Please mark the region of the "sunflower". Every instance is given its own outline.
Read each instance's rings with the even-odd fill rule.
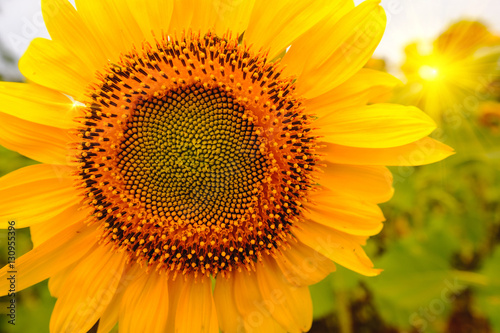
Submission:
[[[151,1],[77,0],[75,9],[67,0],[45,0],[43,4],[45,21],[52,39],[34,39],[18,66],[30,83],[0,83],[1,144],[42,163],[16,170],[0,179],[2,228],[13,218],[18,228],[30,226],[34,249],[16,260],[17,291],[48,278],[50,293],[58,299],[51,318],[50,332],[86,332],[98,324],[98,332],[108,332],[119,322],[119,332],[255,332],[305,332],[311,327],[312,305],[308,287],[336,269],[333,262],[370,277],[379,273],[361,248],[368,237],[380,232],[384,218],[377,204],[392,197],[392,175],[384,165],[414,165],[439,161],[452,153],[450,148],[426,136],[436,127],[431,119],[415,107],[371,103],[399,83],[391,75],[363,68],[382,36],[386,20],[378,1],[367,1],[355,8],[351,1],[247,1],[155,0]],[[1,270],[0,292],[8,293],[7,266]]]
[[[418,106],[431,115],[434,119],[450,123],[457,123],[456,117],[466,118],[475,111],[480,101],[485,99],[488,92],[488,85],[498,76],[495,72],[500,56],[500,37],[490,32],[486,26],[479,22],[463,20],[453,24],[439,36],[435,39],[428,51],[426,51],[425,43],[411,43],[405,48],[406,60],[401,67],[408,81],[407,85],[401,92],[399,102]]]

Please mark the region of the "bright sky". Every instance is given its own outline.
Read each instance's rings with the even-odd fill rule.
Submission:
[[[385,9],[388,17],[388,23],[385,35],[375,54],[376,56],[385,58],[395,65],[399,64],[402,60],[404,46],[409,42],[418,39],[433,39],[451,23],[463,18],[480,20],[486,24],[495,32],[500,35],[500,0],[382,0],[382,5]],[[20,57],[27,47],[31,39],[40,36],[44,37],[48,36],[42,19],[40,7],[40,0],[0,0],[0,43],[16,57]],[[7,69],[8,73],[15,77],[17,72],[12,69]],[[5,70],[0,62],[0,71],[5,74]],[[356,5],[363,0],[355,0]]]

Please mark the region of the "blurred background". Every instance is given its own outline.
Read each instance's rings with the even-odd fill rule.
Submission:
[[[469,1],[465,0],[382,0],[388,19],[386,33],[373,58],[365,67],[390,72],[403,81],[390,96],[384,96],[383,100],[421,107],[440,125],[432,136],[454,148],[458,153],[442,162],[422,167],[393,167],[395,194],[391,201],[382,205],[387,221],[381,233],[369,240],[366,249],[376,266],[385,270],[379,277],[367,278],[340,267],[326,279],[311,288],[313,299],[315,321],[311,332],[369,333],[374,332],[401,333],[405,332],[500,333],[500,60],[500,0]],[[34,37],[48,37],[41,15],[39,0],[0,0],[0,81],[23,81],[16,62]],[[48,332],[50,314],[55,302],[48,292],[46,281],[17,294],[17,317],[15,329],[7,325],[6,298],[0,299],[0,332]],[[0,146],[0,176],[34,162]],[[32,248],[28,229],[17,230],[17,251],[18,257]],[[0,234],[0,253],[6,253],[6,232]],[[0,255],[0,266],[6,264],[6,256]]]

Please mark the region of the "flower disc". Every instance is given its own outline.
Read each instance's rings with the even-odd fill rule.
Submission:
[[[179,38],[165,37],[154,46],[144,45],[141,52],[133,50],[99,77],[100,82],[90,89],[86,115],[79,130],[82,143],[78,145],[82,186],[94,211],[90,222],[100,221],[104,229],[104,238],[129,252],[131,258],[170,272],[213,274],[220,272],[224,275],[243,266],[251,270],[264,253],[270,254],[284,246],[292,237],[290,229],[301,213],[301,202],[314,183],[311,177],[317,159],[315,139],[310,132],[310,121],[303,108],[290,78],[283,78],[278,64],[266,62],[265,56],[239,44],[236,39],[188,34]]]

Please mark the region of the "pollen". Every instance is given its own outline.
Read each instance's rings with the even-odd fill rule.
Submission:
[[[77,187],[81,190],[93,212],[87,223],[100,225],[102,232],[101,241],[113,244],[117,250],[127,251],[129,259],[174,277],[179,274],[230,275],[233,270],[253,270],[264,254],[275,255],[295,240],[290,228],[302,217],[301,203],[317,183],[313,176],[318,160],[316,139],[311,132],[311,116],[307,114],[295,90],[293,78],[283,77],[280,64],[267,61],[266,54],[254,51],[227,34],[224,38],[188,33],[178,38],[164,36],[153,45],[145,44],[122,56],[119,62],[111,64],[97,76],[96,81],[89,89],[85,115],[79,120],[78,131],[80,141],[74,145],[79,167]]]

